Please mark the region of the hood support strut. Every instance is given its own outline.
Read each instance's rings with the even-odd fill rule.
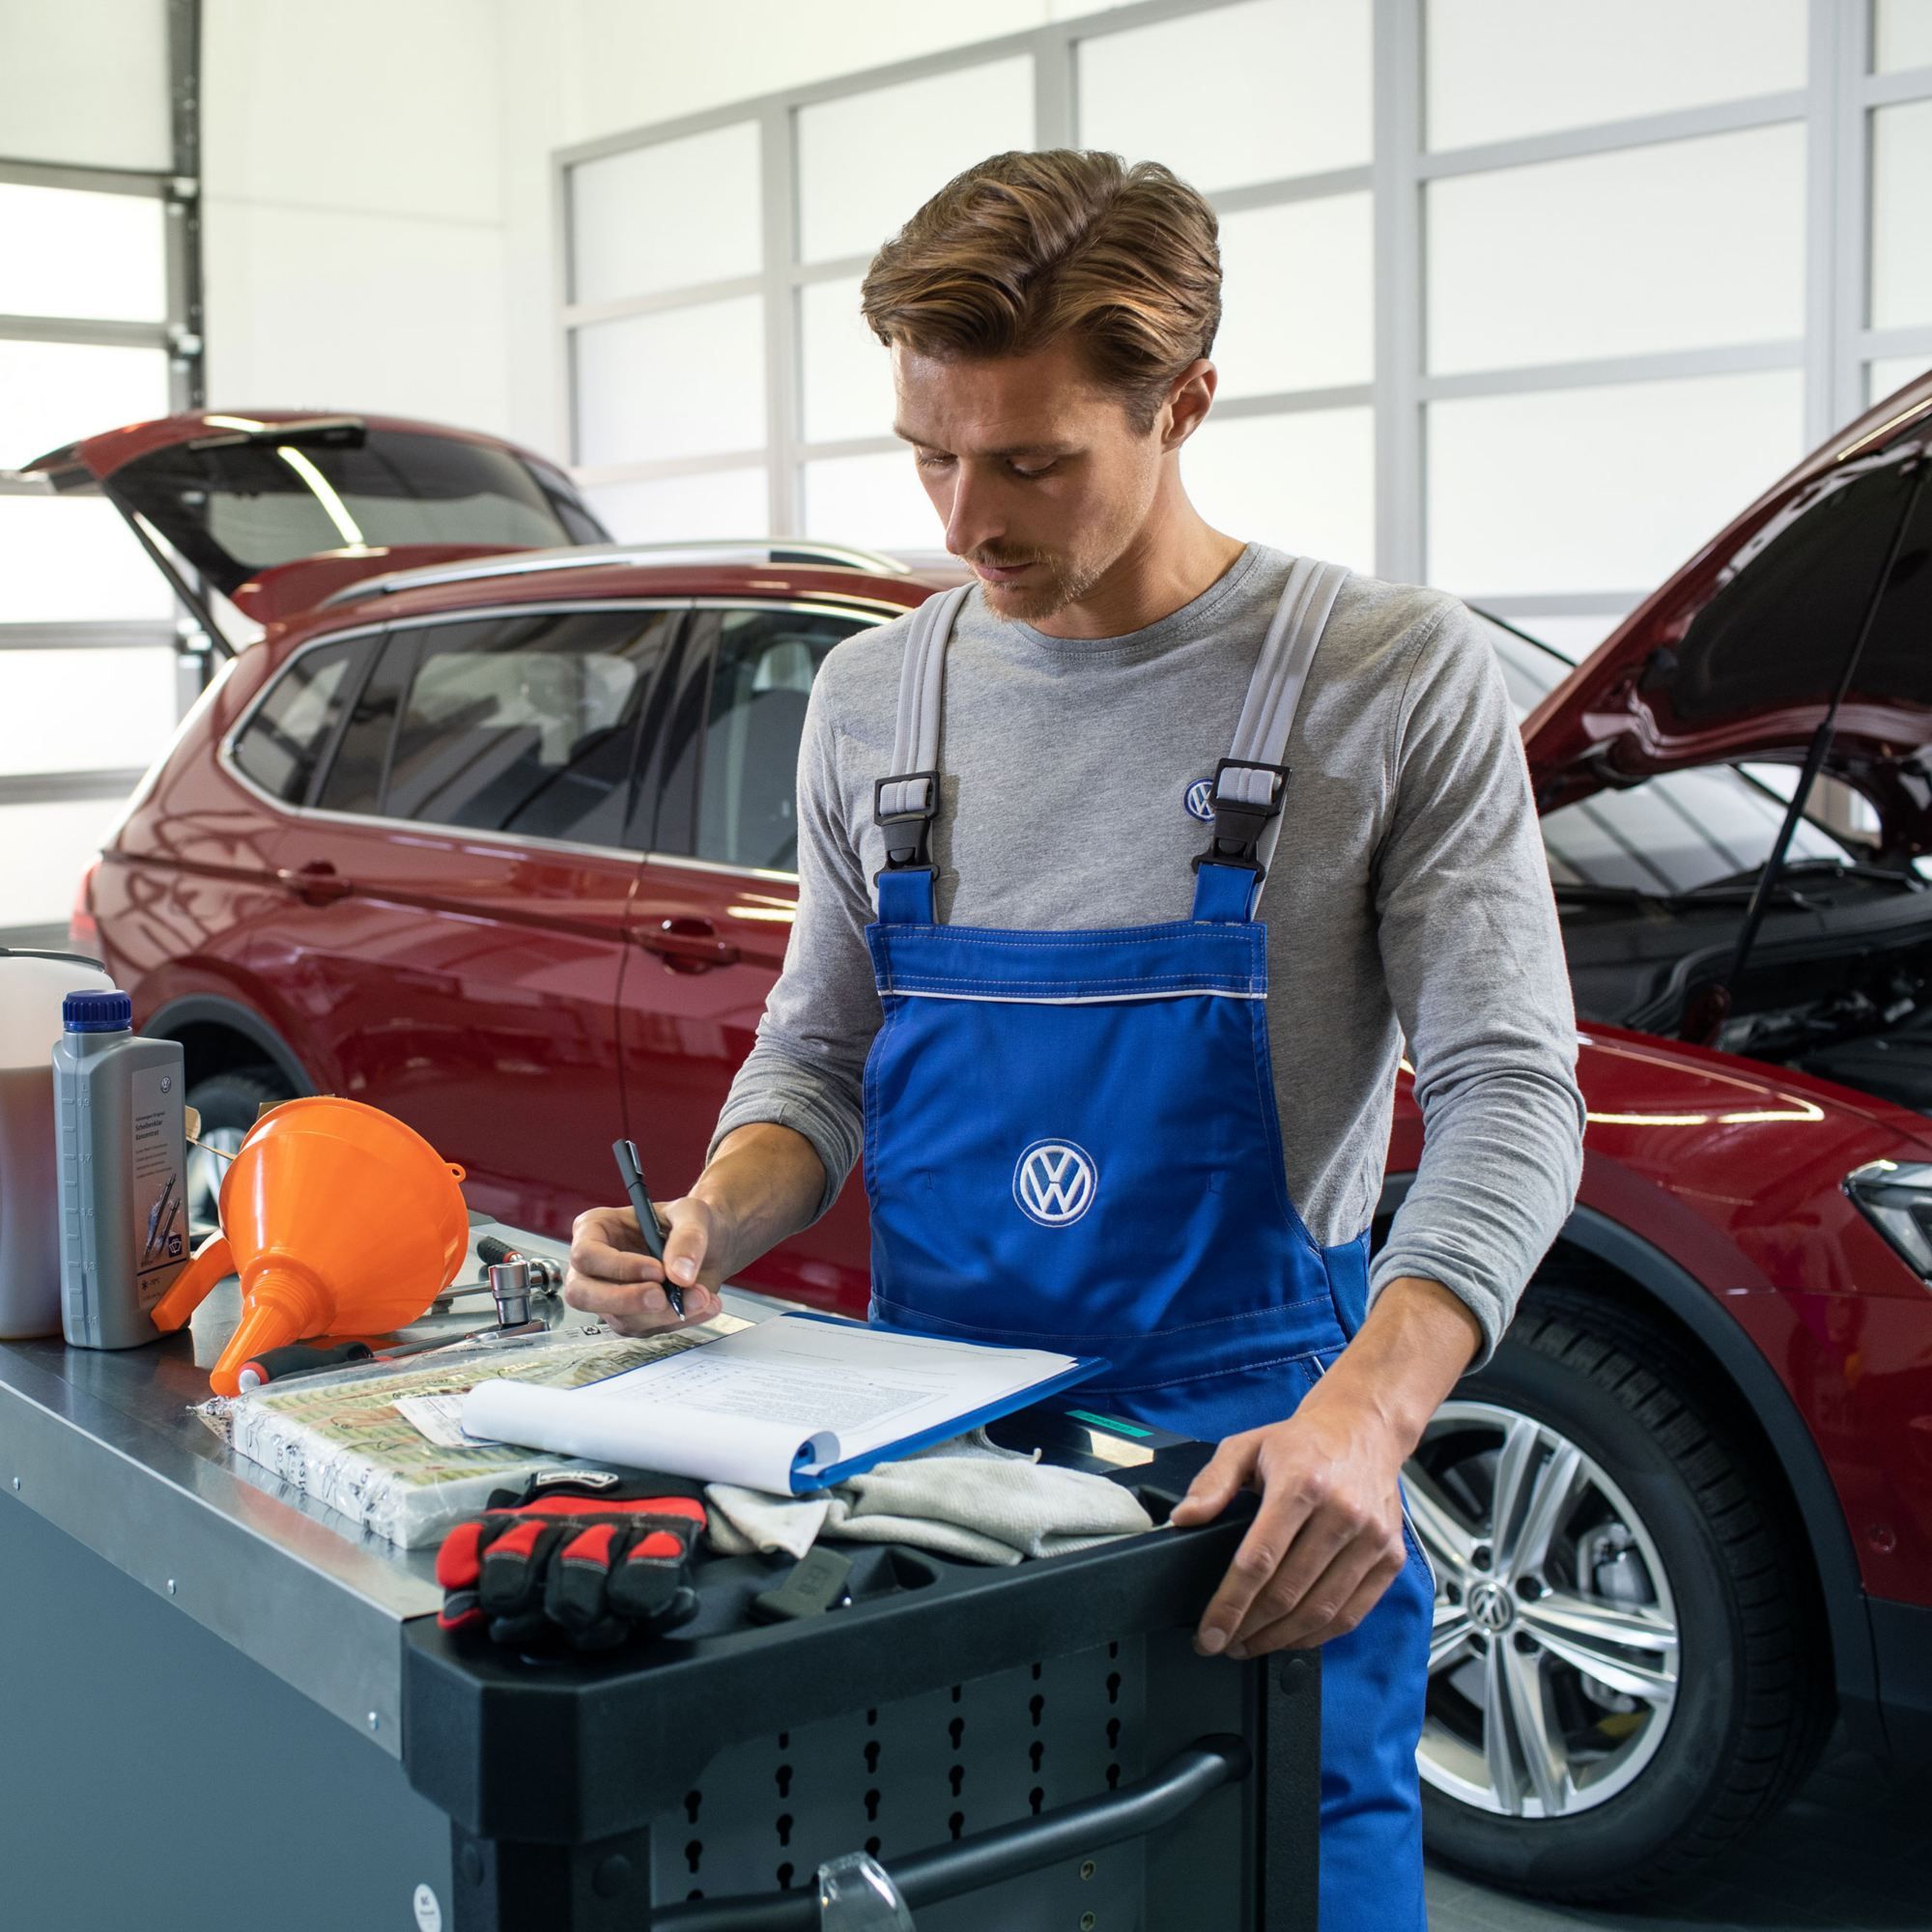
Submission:
[[[234,644],[223,633],[207,597],[188,579],[152,535],[139,514],[125,514],[124,519],[144,550],[185,605],[198,619],[212,645],[231,660],[237,655]]]
[[[1771,853],[1760,872],[1723,977],[1706,983],[1688,1003],[1679,1036],[1694,1043],[1711,1045],[1731,1010],[1733,991],[1744,971],[1787,858],[1789,847],[1833,738],[1839,710],[1864,651],[1927,476],[1932,469],[1932,459],[1921,453],[1911,460],[1912,484],[1905,497],[1883,566],[1877,575],[1858,630],[1841,668],[1829,706],[1814,732]]]

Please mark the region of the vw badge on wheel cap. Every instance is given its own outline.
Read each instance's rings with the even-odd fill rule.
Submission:
[[[1012,1191],[1017,1204],[1029,1217],[1043,1227],[1061,1228],[1080,1219],[1092,1205],[1097,1188],[1097,1166],[1086,1151],[1070,1141],[1048,1139],[1035,1142],[1024,1150],[1015,1167]]]

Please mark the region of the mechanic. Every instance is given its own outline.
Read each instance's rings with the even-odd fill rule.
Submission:
[[[1106,1354],[1113,1370],[1082,1398],[1219,1445],[1174,1519],[1208,1521],[1244,1486],[1260,1492],[1259,1513],[1199,1624],[1196,1648],[1234,1657],[1323,1644],[1321,1922],[1325,1932],[1387,1932],[1424,1925],[1416,1747],[1425,1701],[1434,1584],[1404,1513],[1398,1477],[1431,1415],[1463,1374],[1488,1359],[1576,1195],[1583,1130],[1571,990],[1520,741],[1494,655],[1459,600],[1233,539],[1204,522],[1183,490],[1179,455],[1212,404],[1221,283],[1214,213],[1159,164],[1058,150],[999,155],[953,179],[875,256],[862,311],[892,355],[900,435],[971,584],[837,646],[813,686],[799,762],[798,909],[782,970],[690,1194],[659,1205],[690,1321],[715,1312],[715,1287],[828,1209],[863,1149],[872,1219],[872,1316],[936,1333]],[[673,1321],[628,1207],[579,1217],[565,1298],[633,1333]],[[1368,1255],[1406,1037],[1427,1151],[1371,1270]]]

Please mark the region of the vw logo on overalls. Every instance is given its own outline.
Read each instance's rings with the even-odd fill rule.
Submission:
[[[1021,1153],[1014,1172],[1013,1192],[1017,1204],[1031,1219],[1047,1228],[1063,1227],[1080,1219],[1092,1205],[1097,1188],[1097,1167],[1087,1151],[1070,1142],[1050,1139],[1034,1142]]]
[[[1213,796],[1213,780],[1201,778],[1189,785],[1184,795],[1185,810],[1193,816],[1204,822],[1211,822],[1214,816]]]

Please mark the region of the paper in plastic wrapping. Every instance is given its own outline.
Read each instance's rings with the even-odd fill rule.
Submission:
[[[412,1368],[369,1362],[309,1375],[196,1406],[195,1412],[241,1457],[360,1528],[405,1549],[434,1544],[452,1525],[482,1509],[495,1490],[513,1486],[530,1471],[570,1465],[573,1459],[497,1442],[446,1447],[429,1439],[393,1405],[406,1398],[458,1396],[484,1380],[505,1376],[554,1387],[576,1387],[704,1343],[750,1324],[723,1313],[706,1322],[662,1335],[624,1339],[593,1324],[510,1346],[489,1345],[440,1351]]]

